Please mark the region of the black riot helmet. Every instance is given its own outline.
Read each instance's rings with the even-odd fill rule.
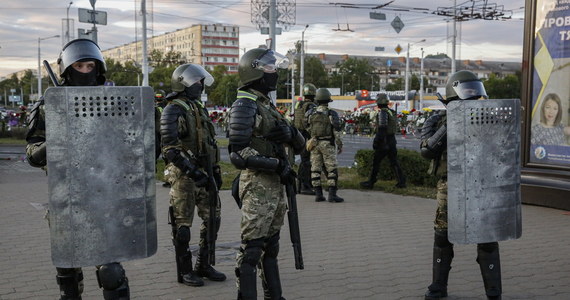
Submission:
[[[205,86],[210,86],[214,81],[213,76],[200,65],[190,63],[188,64],[184,64],[176,68],[172,75],[171,82],[172,91],[181,93],[182,92],[191,99],[199,99],[202,92]]]
[[[329,90],[325,88],[319,88],[316,92],[315,101],[320,104],[325,104],[331,102],[332,102],[331,94]]]
[[[267,74],[275,74],[276,76],[277,69],[285,69],[288,67],[289,63],[288,59],[284,56],[270,49],[256,48],[248,51],[241,57],[238,67],[238,73],[241,87],[249,85],[262,78]]]
[[[452,74],[449,79],[446,86],[446,98],[445,103],[454,100],[476,100],[482,98],[488,99],[488,97],[483,84],[476,74],[470,71],[465,70],[461,70]]]
[[[74,81],[70,78],[72,71],[70,70],[73,63],[83,61],[95,61],[96,65],[95,76],[98,84],[102,84],[106,81],[104,75],[106,71],[106,65],[99,46],[93,41],[89,39],[76,39],[67,43],[62,50],[57,61],[59,68],[60,77],[66,82]]]

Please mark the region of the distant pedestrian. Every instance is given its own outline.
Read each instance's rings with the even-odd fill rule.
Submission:
[[[319,88],[316,93],[315,100],[319,106],[311,108],[306,114],[305,117],[307,129],[311,137],[307,147],[310,152],[311,170],[311,178],[313,187],[315,191],[315,202],[325,201],[321,180],[321,173],[325,170],[328,189],[328,202],[342,202],[345,200],[337,195],[338,187],[338,181],[337,154],[342,153],[343,144],[340,133],[341,127],[338,113],[328,107],[328,103],[332,101],[331,94],[327,88]],[[323,164],[325,169],[323,171]]]
[[[396,186],[398,188],[406,188],[406,178],[400,166],[397,156],[397,142],[395,136],[397,128],[396,112],[388,107],[389,101],[386,96],[386,94],[378,94],[377,99],[377,104],[380,110],[376,116],[376,133],[373,141],[374,157],[372,164],[372,169],[368,181],[360,182],[361,188],[372,189],[377,179],[382,159],[387,156],[390,161],[390,164],[397,181]]]
[[[305,126],[305,114],[312,108],[317,106],[314,101],[317,89],[313,83],[306,83],[303,88],[303,101],[298,101],[294,111],[294,125],[303,135],[307,142],[311,137]],[[298,168],[298,189],[300,194],[315,195],[311,181],[311,169],[310,152],[305,149],[304,148],[300,155],[301,161]]]

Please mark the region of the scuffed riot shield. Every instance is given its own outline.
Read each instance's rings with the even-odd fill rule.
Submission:
[[[493,242],[519,238],[522,232],[521,224],[520,165],[520,99],[502,99],[504,100],[451,101],[447,106],[448,180],[448,229],[449,239],[452,243],[467,244]]]
[[[155,185],[155,136],[153,90],[149,87],[101,87],[58,87],[48,89],[45,94],[45,106],[49,196],[49,213],[52,259],[55,266],[67,268],[98,265],[148,257],[154,254],[157,248]]]

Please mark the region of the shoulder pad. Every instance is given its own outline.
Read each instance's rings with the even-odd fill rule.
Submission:
[[[422,134],[422,139],[426,139],[430,137],[435,133],[437,129],[437,125],[442,116],[438,114],[433,114],[435,115],[430,116],[424,123],[421,130]]]
[[[255,124],[255,118],[257,111],[257,104],[251,98],[245,97],[237,99],[233,104],[230,111],[229,132],[229,143],[232,148],[238,147],[238,148],[247,146],[250,142],[253,134],[253,128]]]
[[[190,106],[187,103],[180,99],[175,99],[170,103],[177,105],[181,107],[186,111],[190,110]]]
[[[337,112],[333,110],[329,110],[329,115],[331,118],[332,125],[334,129],[338,131],[341,129],[340,120],[339,116]]]

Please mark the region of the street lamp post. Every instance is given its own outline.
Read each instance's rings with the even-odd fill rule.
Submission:
[[[310,26],[307,24],[302,32],[301,49],[301,53],[300,72],[300,79],[299,96],[303,96],[304,78],[304,62],[305,56],[304,47],[305,49],[304,42],[304,36],[305,30]]]
[[[422,47],[421,49],[421,56],[420,75],[420,95],[419,108],[421,111],[422,107],[423,100],[424,94],[424,80],[423,82],[424,74],[424,51]]]
[[[64,44],[68,43],[70,41],[69,24],[69,10],[73,2],[71,1],[68,6],[67,9],[66,27],[65,40]]]
[[[43,38],[39,37],[38,40],[38,70],[37,74],[38,86],[38,101],[42,95],[42,86],[41,79],[42,81],[41,62],[41,51],[40,44],[42,40],[44,40],[52,38],[57,38],[61,36],[59,35],[56,35],[52,36]]]
[[[406,109],[409,110],[409,94],[408,96],[409,90],[409,58],[410,46],[416,44],[427,41],[425,40],[427,39],[423,39],[419,41],[411,44],[409,42],[407,45],[406,67],[405,72],[405,101]]]

